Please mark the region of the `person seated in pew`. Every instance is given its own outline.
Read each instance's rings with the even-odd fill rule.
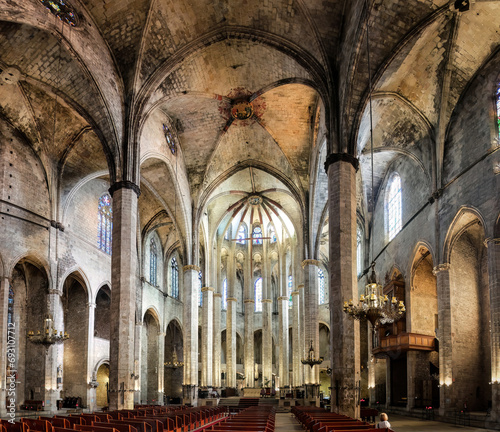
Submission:
[[[391,425],[388,420],[388,415],[385,413],[381,413],[380,416],[380,421],[375,427],[376,429],[380,429],[391,428]]]

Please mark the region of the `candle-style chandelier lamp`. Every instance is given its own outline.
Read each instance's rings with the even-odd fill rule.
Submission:
[[[54,344],[59,344],[69,339],[69,336],[67,332],[59,331],[54,327],[53,317],[48,314],[44,321],[44,327],[43,331],[38,330],[36,334],[33,330],[28,332],[28,340],[33,343],[43,345],[47,348]]]
[[[183,362],[178,360],[177,354],[175,348],[174,349],[172,356],[172,361],[165,362],[164,365],[165,367],[170,368],[174,370],[178,368],[180,368],[184,366],[184,364]]]
[[[344,312],[358,320],[368,320],[372,325],[374,330],[380,324],[388,324],[399,320],[403,315],[406,310],[403,301],[398,301],[395,296],[389,301],[388,296],[383,294],[383,289],[381,285],[377,283],[374,267],[375,263],[372,263],[370,276],[368,278],[368,283],[365,288],[365,293],[360,296],[358,305],[354,305],[353,299],[344,302]]]
[[[322,358],[324,357],[315,358],[315,352],[313,347],[312,340],[311,341],[311,345],[308,353],[308,357],[304,359],[301,359],[301,363],[307,365],[308,365],[312,368],[314,365],[318,365],[322,363],[324,359]]]

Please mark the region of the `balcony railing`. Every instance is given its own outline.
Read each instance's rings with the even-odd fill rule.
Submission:
[[[413,350],[424,351],[432,351],[436,349],[435,341],[435,337],[426,335],[411,333],[400,333],[400,334],[381,337],[378,346],[374,346],[373,350],[373,354],[381,354],[392,351],[397,351],[404,352]]]

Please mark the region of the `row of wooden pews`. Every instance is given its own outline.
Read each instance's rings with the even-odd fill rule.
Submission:
[[[375,425],[343,415],[329,412],[322,408],[312,407],[297,406],[292,408],[292,413],[307,431],[312,432],[380,432],[384,431],[388,432],[392,432],[391,429],[375,429]]]
[[[188,407],[184,406],[172,407],[150,406],[139,406],[132,410],[122,410],[103,413],[83,414],[72,414],[68,416],[40,417],[38,419],[22,418],[20,422],[11,423],[6,420],[0,420],[0,432],[73,432],[77,431],[84,432],[187,432],[221,419],[226,416],[225,407]]]
[[[234,431],[238,432],[242,431],[249,432],[274,432],[275,428],[275,407],[267,406],[252,406],[242,411],[237,414],[233,415],[211,427],[206,429],[206,431],[215,432],[225,432]]]

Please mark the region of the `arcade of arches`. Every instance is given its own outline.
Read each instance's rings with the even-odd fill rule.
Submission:
[[[313,401],[330,396],[332,410],[357,416],[360,398],[409,410],[431,405],[443,414],[465,406],[500,419],[500,142],[500,1],[477,0],[459,10],[448,0],[302,0],[254,2],[227,0],[53,0],[0,1],[0,321],[2,354],[14,343],[15,362],[0,357],[0,415],[6,414],[6,381],[15,371],[16,404],[41,399],[52,410],[59,399],[76,398],[87,408],[130,408],[135,403],[162,404],[176,400],[200,405],[206,392],[244,393],[245,389],[272,388]],[[407,312],[400,321],[374,329],[345,315],[342,304],[363,294],[367,271],[372,261],[385,294],[405,302]],[[46,348],[29,342],[28,332],[40,330],[49,314],[57,330],[69,332],[69,340]],[[324,362],[312,368],[301,363],[311,347]]]

